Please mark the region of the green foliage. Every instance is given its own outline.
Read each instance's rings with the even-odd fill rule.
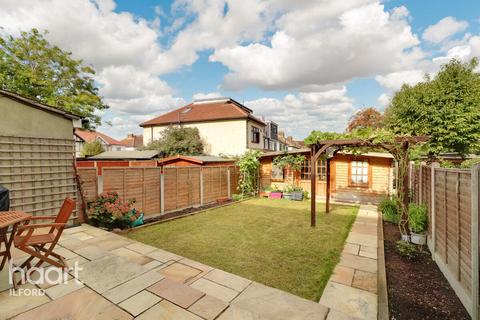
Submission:
[[[419,254],[417,249],[415,245],[405,241],[397,241],[396,243],[396,247],[399,254],[403,257],[409,260],[415,260],[418,256]]]
[[[453,162],[446,160],[440,159],[439,162],[441,168],[456,168],[456,166]]]
[[[72,58],[72,54],[50,44],[37,29],[33,29],[29,32],[22,32],[19,38],[0,35],[0,88],[16,93],[29,98],[87,118],[90,122],[85,125],[93,128],[101,123],[98,111],[104,110],[108,108],[99,95],[93,76],[95,72],[92,67],[82,65],[82,60],[76,60]]]
[[[460,168],[465,169],[470,169],[476,164],[480,163],[480,158],[474,158],[466,160],[460,164]]]
[[[273,163],[276,166],[283,169],[287,168],[293,170],[300,170],[305,160],[306,159],[304,155],[285,154],[285,155],[278,156],[274,158]]]
[[[95,141],[88,143],[84,143],[83,147],[81,152],[84,157],[94,156],[103,152],[105,152],[105,150],[103,146],[100,141],[96,140]]]
[[[369,128],[375,129],[384,127],[383,115],[377,109],[373,107],[369,107],[361,110],[357,112],[351,117],[346,130],[347,132],[351,132],[355,130]]]
[[[419,234],[421,234],[425,232],[427,228],[428,221],[426,204],[418,205],[414,203],[410,203],[408,209],[408,217],[409,227],[412,232]]]
[[[201,155],[204,151],[204,147],[199,132],[198,128],[193,128],[178,126],[170,126],[161,132],[161,136],[159,139],[151,141],[147,146],[141,149],[148,150],[156,150],[160,152],[162,156],[187,155]]]
[[[88,203],[88,208],[89,222],[94,225],[111,229],[117,228],[124,229],[130,227],[134,221],[141,216],[140,212],[136,211],[133,207],[134,200],[124,201],[120,200],[119,195],[115,192],[107,192],[109,193],[104,193],[98,196],[93,200]]]
[[[232,200],[235,201],[239,201],[245,199],[245,197],[241,194],[233,194],[232,196]]]
[[[395,94],[389,107],[386,112],[386,126],[396,134],[423,135],[430,136],[430,141],[425,145],[424,150],[431,159],[440,153],[453,151],[465,155],[478,152],[480,148],[480,74],[474,71],[478,64],[476,58],[467,63],[462,63],[456,60],[452,60],[443,66],[440,72],[432,79],[427,76],[424,81],[414,86],[405,85]]]
[[[236,165],[239,167],[240,177],[239,176],[238,190],[241,192],[242,196],[250,196],[255,195],[258,191],[259,186],[258,181],[260,163],[259,159],[261,154],[262,153],[258,151],[251,150],[246,152],[236,161]]]
[[[382,212],[384,221],[385,221],[396,224],[399,222],[399,215],[397,209],[397,199],[394,197],[383,197],[379,204],[379,210]]]

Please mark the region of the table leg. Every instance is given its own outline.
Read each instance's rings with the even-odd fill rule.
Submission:
[[[19,223],[15,223],[12,227],[11,234],[10,232],[10,237],[8,237],[8,228],[5,228],[5,232],[4,237],[5,245],[6,247],[2,261],[0,265],[0,270],[3,270],[4,266],[6,262],[11,260],[12,259],[10,250],[13,243],[14,237],[16,233],[17,227]]]
[[[7,237],[8,227],[6,228],[1,228],[0,231],[0,247],[1,249],[1,244],[4,243],[6,248],[5,247],[5,251],[0,252],[0,256],[2,256],[2,259],[0,265],[0,271],[3,270],[4,267],[6,262],[9,258],[10,254],[8,248],[8,239]]]

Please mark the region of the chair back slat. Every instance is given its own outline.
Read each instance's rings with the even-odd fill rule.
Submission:
[[[59,212],[55,221],[55,223],[67,223],[69,218],[75,207],[75,201],[69,198],[66,198]]]

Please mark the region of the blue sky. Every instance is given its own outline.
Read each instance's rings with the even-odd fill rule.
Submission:
[[[395,91],[404,83],[415,84],[427,73],[435,74],[443,63],[455,58],[465,61],[480,54],[480,2],[471,0],[449,1],[417,0],[354,0],[346,1],[328,0],[314,1],[212,0],[142,1],[120,0],[78,0],[74,1],[48,0],[36,2],[0,0],[0,26],[11,35],[33,27],[49,31],[47,38],[97,69],[96,81],[102,95],[111,107],[102,117],[113,126],[103,125],[99,130],[120,139],[130,132],[141,133],[140,122],[183,105],[195,98],[230,96],[252,108],[255,114],[276,121],[287,134],[301,140],[312,130],[343,131],[349,118],[362,108],[372,105],[384,111]]]

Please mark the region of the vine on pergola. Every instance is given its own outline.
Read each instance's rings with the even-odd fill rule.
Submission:
[[[396,136],[391,132],[384,129],[378,129],[374,130],[369,128],[354,131],[349,133],[338,133],[314,131],[305,139],[306,145],[311,146],[314,151],[316,149],[312,146],[322,145],[326,151],[326,146],[335,150],[329,150],[334,153],[343,150],[347,150],[355,154],[361,153],[361,150],[365,151],[365,147],[368,151],[382,149],[390,153],[398,163],[397,198],[397,206],[401,215],[399,224],[399,228],[402,235],[408,235],[408,178],[409,156],[410,147],[415,144],[427,141],[428,137]]]

